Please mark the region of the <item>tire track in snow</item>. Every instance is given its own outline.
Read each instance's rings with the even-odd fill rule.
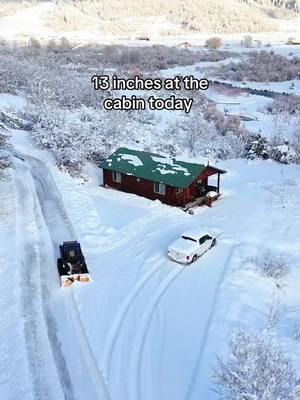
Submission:
[[[157,262],[145,273],[142,276],[136,283],[132,289],[127,296],[126,296],[117,312],[110,329],[108,335],[107,339],[104,345],[104,351],[102,359],[102,364],[105,371],[106,371],[107,377],[109,377],[111,368],[112,356],[115,346],[121,332],[120,329],[123,324],[130,309],[139,294],[149,281],[159,270],[165,261],[163,255],[163,259]],[[171,230],[170,228],[178,225],[177,221],[171,224],[170,221],[164,229],[160,229],[159,234],[160,235],[165,231]],[[133,250],[126,248],[119,257],[122,262],[124,258],[124,254],[130,253]],[[156,233],[149,233],[145,236],[148,237],[157,235],[157,231]],[[143,222],[142,227],[145,228],[144,224]],[[156,219],[159,216],[155,216]]]
[[[222,273],[219,279],[213,296],[213,300],[208,320],[206,325],[202,342],[200,348],[198,357],[193,371],[191,380],[184,400],[189,400],[193,392],[193,388],[197,377],[198,372],[202,359],[205,347],[207,343],[209,331],[212,323],[219,292],[220,292],[221,284],[224,279],[227,270],[233,255],[236,250],[241,244],[242,243],[232,245],[230,249],[223,267]]]
[[[129,375],[128,384],[129,394],[128,398],[131,400],[141,400],[140,379],[141,365],[142,356],[146,338],[149,326],[152,319],[153,314],[157,307],[163,295],[167,290],[171,284],[182,271],[184,271],[184,267],[176,267],[171,270],[161,282],[157,288],[149,302],[148,306],[137,329],[136,339],[133,348],[132,357],[129,363]]]
[[[50,172],[44,163],[40,159],[17,152],[14,153],[23,158],[33,179],[37,196],[44,219],[53,243],[55,249],[62,241],[69,239],[73,239],[77,236],[65,209],[60,195]],[[80,350],[90,376],[94,384],[97,395],[99,400],[110,400],[110,396],[108,391],[102,374],[99,369],[89,343],[88,338],[84,329],[73,291],[73,288],[67,297],[66,306],[72,318],[80,346]],[[56,229],[64,225],[64,233]]]
[[[156,213],[143,217],[133,222],[127,227],[118,231],[104,238],[107,240],[108,239],[109,241],[103,244],[104,249],[103,252],[110,251],[121,246],[122,244],[126,244],[128,241],[139,237],[146,227],[150,225],[150,223],[154,221],[158,218],[160,218],[164,215],[160,212],[156,212]]]
[[[124,321],[131,306],[140,292],[147,283],[152,276],[158,271],[163,263],[163,261],[158,261],[160,262],[155,263],[153,267],[146,272],[135,285],[127,297],[126,297],[118,311],[110,329],[106,342],[104,346],[104,352],[102,360],[102,364],[108,375],[109,376],[112,355],[115,345],[120,333],[120,329]]]
[[[0,368],[0,398],[7,400],[16,400],[17,397],[26,400],[31,400],[34,392],[32,383],[30,367],[28,362],[26,340],[24,329],[24,322],[22,302],[22,282],[23,278],[21,264],[22,246],[23,232],[21,232],[20,226],[15,179],[15,174],[13,168],[5,181],[0,182],[0,228],[1,236],[5,241],[1,240],[0,252],[1,268],[1,278],[0,285],[1,289],[0,304],[1,313],[0,318],[1,333],[0,352],[1,367]]]

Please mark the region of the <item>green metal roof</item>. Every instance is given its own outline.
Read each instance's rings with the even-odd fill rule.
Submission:
[[[181,161],[155,154],[121,147],[108,158],[99,165],[102,169],[110,170],[152,181],[184,189],[188,187],[201,173],[206,167],[200,164],[189,163]]]

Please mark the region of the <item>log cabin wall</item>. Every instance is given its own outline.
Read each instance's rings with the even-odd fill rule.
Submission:
[[[162,202],[171,205],[176,205],[176,197],[175,188],[174,188],[165,184],[166,190],[165,196],[154,191],[154,182],[128,175],[124,174],[121,174],[121,181],[120,183],[113,181],[113,171],[107,170],[103,170],[103,184],[125,192],[130,193],[136,194],[147,198],[153,200],[158,199]]]
[[[185,206],[186,204],[199,196],[198,182],[201,180],[203,185],[207,188],[208,182],[208,177],[216,174],[216,171],[213,167],[207,166],[203,172],[197,177],[187,189],[180,190],[176,187],[165,185],[166,189],[165,195],[154,192],[154,182],[130,175],[122,174],[121,182],[115,182],[113,179],[113,171],[103,169],[103,179],[104,185],[106,185],[125,192],[134,194],[145,197],[152,200],[159,199],[160,201],[169,205],[180,206]]]

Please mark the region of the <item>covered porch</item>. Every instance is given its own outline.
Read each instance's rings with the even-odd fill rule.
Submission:
[[[212,203],[218,199],[221,195],[220,190],[220,175],[226,172],[225,171],[216,169],[212,167],[208,167],[206,171],[204,171],[194,183],[184,194],[184,209],[187,210],[196,206],[200,206],[205,205],[211,207]],[[209,179],[209,177],[214,175],[216,176],[212,183]]]

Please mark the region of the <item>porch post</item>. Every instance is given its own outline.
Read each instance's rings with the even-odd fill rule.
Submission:
[[[220,189],[220,173],[218,173],[217,188],[217,193],[219,193]]]

